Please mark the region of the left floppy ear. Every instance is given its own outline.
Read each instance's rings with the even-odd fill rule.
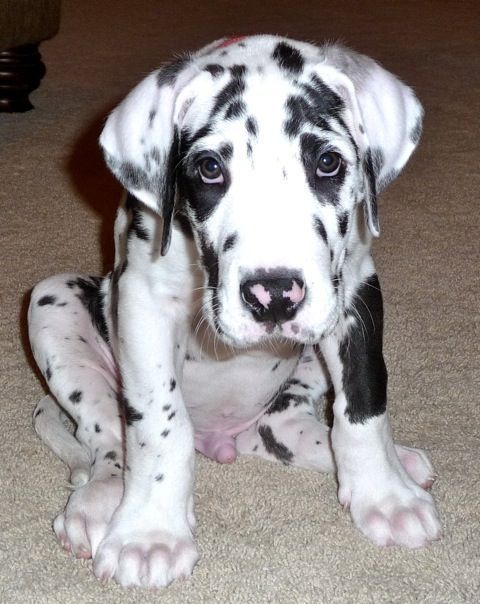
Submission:
[[[405,85],[401,81],[370,58],[340,46],[332,46],[325,49],[326,64],[335,68],[336,74],[331,74],[332,82],[346,103],[349,110],[349,127],[362,155],[365,189],[365,211],[368,227],[374,236],[379,236],[376,195],[386,187],[398,174],[404,166],[419,142],[422,126],[423,109],[411,88]]]
[[[187,57],[168,64],[148,76],[130,92],[124,100],[109,116],[100,137],[100,143],[103,149],[107,165],[125,188],[144,204],[162,216],[163,222],[161,252],[162,256],[168,251],[171,235],[171,229],[176,193],[176,169],[179,162],[179,136],[175,122],[176,108],[185,86],[193,77],[191,65]]]

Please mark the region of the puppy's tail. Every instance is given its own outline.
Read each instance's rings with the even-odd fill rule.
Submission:
[[[87,452],[80,443],[67,428],[65,421],[68,418],[49,394],[39,401],[35,408],[33,415],[33,422],[34,428],[38,435],[57,456],[69,467],[70,473],[70,482],[73,487],[77,488],[87,483],[90,478],[91,461]]]

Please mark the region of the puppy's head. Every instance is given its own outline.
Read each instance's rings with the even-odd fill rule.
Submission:
[[[412,91],[372,60],[340,47],[318,47],[271,36],[259,36],[215,43],[192,56],[172,63],[145,79],[110,116],[101,137],[108,165],[131,193],[163,218],[162,254],[167,254],[174,212],[183,214],[190,222],[205,270],[205,308],[210,323],[226,341],[243,347],[270,337],[283,336],[300,343],[315,343],[334,328],[342,310],[344,286],[343,270],[346,256],[357,257],[357,265],[367,253],[371,237],[379,234],[376,194],[401,170],[420,138],[422,110]]]

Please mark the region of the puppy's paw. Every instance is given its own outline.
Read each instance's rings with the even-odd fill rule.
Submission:
[[[111,519],[120,502],[123,492],[123,481],[121,477],[112,477],[104,479],[92,480],[72,493],[63,512],[56,517],[53,524],[54,531],[63,548],[68,551],[73,553],[77,558],[88,559],[94,556],[99,544],[104,537]]]
[[[399,545],[409,548],[417,548],[425,546],[441,537],[441,528],[434,502],[432,496],[413,483],[405,481],[399,476],[393,476],[382,483],[377,483],[370,479],[362,481],[364,484],[357,483],[351,491],[350,498],[350,509],[353,521],[364,535],[379,546]]]
[[[103,582],[113,579],[123,587],[140,586],[150,588],[156,588],[165,587],[177,579],[184,579],[190,576],[199,557],[196,547],[187,530],[184,534],[176,535],[168,531],[148,530],[143,531],[133,530],[123,530],[119,527],[110,532],[100,545],[94,561],[94,574]]]

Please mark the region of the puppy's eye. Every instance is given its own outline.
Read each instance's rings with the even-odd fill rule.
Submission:
[[[204,157],[198,164],[198,171],[203,182],[207,184],[216,184],[224,182],[224,178],[221,166],[218,160],[213,157]]]
[[[337,175],[342,165],[342,157],[338,153],[334,152],[324,152],[320,157],[318,162],[316,171],[316,175],[320,177],[329,177]]]

